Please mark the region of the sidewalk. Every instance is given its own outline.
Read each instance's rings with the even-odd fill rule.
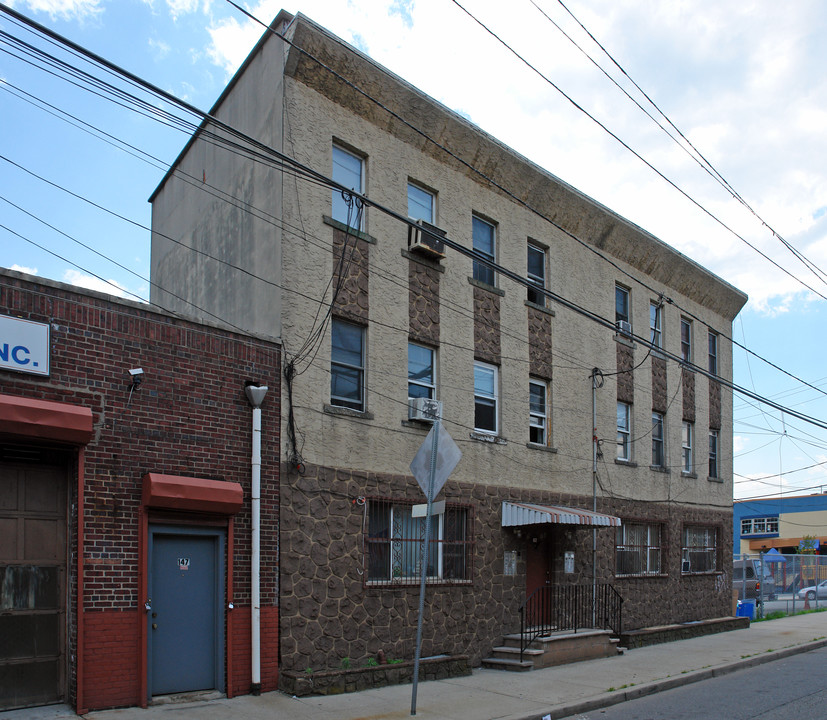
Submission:
[[[554,720],[766,662],[827,645],[827,614],[813,613],[752,624],[750,628],[630,650],[621,656],[522,673],[480,669],[467,677],[419,683],[416,718],[436,720]],[[145,710],[135,708],[93,712],[84,717],[94,720],[217,720],[231,717],[235,720],[281,719],[288,720],[389,720],[411,717],[411,684],[336,696],[295,698],[274,691],[258,697],[247,696],[183,704],[156,705]],[[35,715],[26,710],[25,720],[77,717],[66,714]],[[15,713],[0,714],[0,720],[18,720]]]

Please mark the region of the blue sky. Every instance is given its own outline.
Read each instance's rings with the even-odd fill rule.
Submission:
[[[511,3],[471,0],[462,4],[579,104],[731,230],[727,230],[655,173],[477,25],[452,0],[311,0],[246,3],[256,16],[268,23],[281,8],[302,12],[542,166],[655,235],[749,294],[750,301],[733,326],[734,339],[819,390],[813,389],[735,348],[735,383],[813,417],[827,420],[827,372],[822,365],[827,287],[823,279],[800,264],[768,228],[767,224],[819,268],[827,268],[827,119],[827,10],[820,1],[723,3],[712,0],[666,3],[647,0],[581,0],[565,4],[715,167],[756,214],[740,205],[602,75],[548,20],[552,18],[635,97],[645,101],[555,0],[515,0]],[[149,258],[149,196],[188,135],[121,108],[50,76],[4,51],[0,65],[0,265],[105,291],[148,296]],[[224,0],[14,0],[13,8],[206,111],[262,32]],[[826,484],[827,434],[819,428],[735,397],[735,497],[795,492]],[[70,125],[19,97],[26,92],[159,159],[148,163]],[[0,14],[0,28],[16,38],[33,39]],[[768,255],[789,274],[767,261],[745,243]],[[66,190],[125,218],[102,212]],[[84,242],[122,267],[73,242]]]

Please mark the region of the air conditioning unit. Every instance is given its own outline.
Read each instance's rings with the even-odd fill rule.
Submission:
[[[622,320],[618,320],[616,324],[617,330],[619,334],[629,337],[632,335],[632,330],[630,322]]]
[[[444,244],[443,239],[447,233],[435,226],[422,220],[417,220],[415,225],[409,226],[408,235],[408,250],[418,252],[438,260],[445,257]]]
[[[442,408],[442,402],[427,398],[409,398],[409,409],[408,416],[409,420],[428,422],[435,422],[441,418]]]

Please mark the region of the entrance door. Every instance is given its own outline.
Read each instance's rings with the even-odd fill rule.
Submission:
[[[0,462],[0,711],[59,702],[65,699],[65,592],[67,519],[66,510],[67,478],[65,465],[54,467],[47,465]]]
[[[544,538],[537,543],[533,543],[529,539],[526,543],[526,595],[527,599],[541,586],[551,585],[551,565],[550,542]]]
[[[150,553],[149,594],[151,608],[147,614],[149,646],[148,657],[148,679],[150,695],[169,694],[223,688],[223,531],[187,529],[175,529],[153,525],[150,529]]]

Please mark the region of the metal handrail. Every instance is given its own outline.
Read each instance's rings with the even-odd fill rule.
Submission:
[[[620,635],[622,627],[622,598],[616,589],[608,583],[601,584],[552,586],[548,585],[537,588],[526,600],[520,608],[520,659],[522,663],[524,652],[538,636],[552,632],[569,631],[576,632],[586,628],[609,629],[616,636]]]

